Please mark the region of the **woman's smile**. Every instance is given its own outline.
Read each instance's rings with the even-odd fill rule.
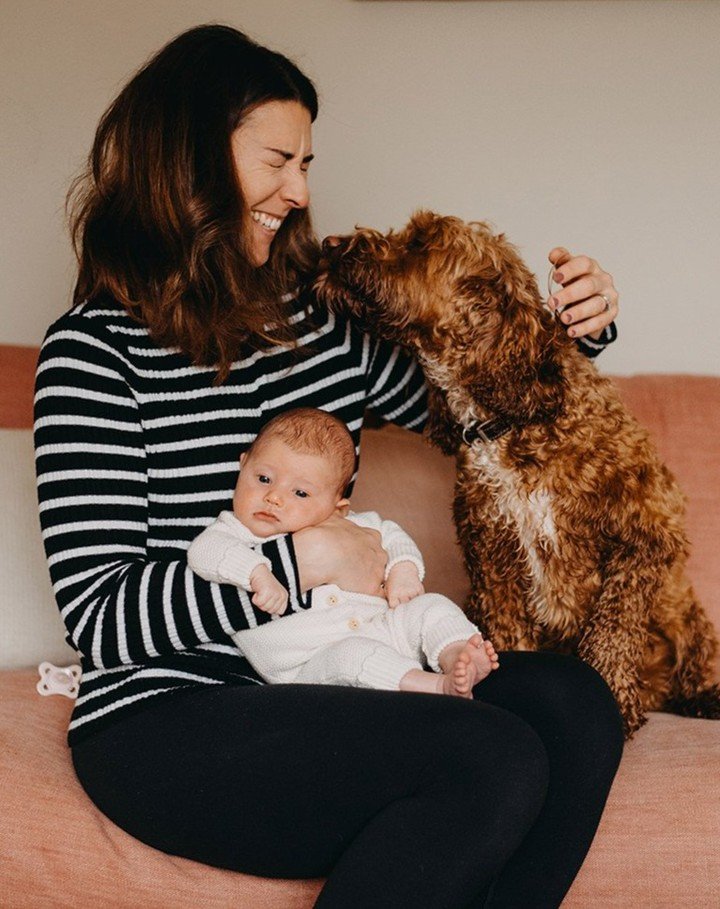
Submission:
[[[254,210],[250,213],[253,221],[259,224],[271,234],[275,234],[282,223],[283,218],[279,217],[274,217],[267,213]]]

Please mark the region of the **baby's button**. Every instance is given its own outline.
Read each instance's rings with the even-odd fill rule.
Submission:
[[[348,622],[348,627],[352,630],[356,630],[360,627],[360,623],[357,619],[357,618],[352,617]]]
[[[327,598],[327,603],[334,606],[338,603],[338,599],[337,595],[333,594],[329,594]]]
[[[63,695],[71,699],[77,698],[81,671],[80,666],[74,665],[63,667],[58,667],[49,662],[42,662],[38,668],[40,679],[36,686],[37,691],[44,696],[55,694]]]

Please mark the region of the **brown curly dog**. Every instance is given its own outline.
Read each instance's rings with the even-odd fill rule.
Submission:
[[[713,628],[697,601],[684,571],[688,543],[683,528],[683,497],[645,431],[625,410],[612,383],[601,376],[545,309],[534,278],[513,247],[485,225],[419,211],[404,230],[383,235],[370,229],[327,243],[315,292],[324,304],[350,314],[375,335],[400,343],[418,356],[430,389],[429,436],[443,451],[457,455],[454,518],[473,589],[465,609],[500,649],[548,649],[575,653],[601,672],[619,702],[628,737],[645,722],[647,710],[665,709],[691,716],[720,717],[720,689],[712,683],[712,661],[717,645]]]

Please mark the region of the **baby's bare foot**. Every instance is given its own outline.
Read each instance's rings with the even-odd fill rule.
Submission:
[[[443,689],[445,693],[468,698],[472,697],[472,688],[485,678],[494,670],[499,667],[499,661],[495,650],[491,642],[484,640],[480,634],[474,634],[460,649],[450,670],[443,675]]]

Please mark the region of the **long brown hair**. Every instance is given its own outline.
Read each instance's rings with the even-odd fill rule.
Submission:
[[[68,196],[73,241],[80,268],[72,303],[115,298],[163,345],[180,347],[196,364],[217,365],[220,382],[225,378],[242,342],[265,344],[292,340],[282,295],[306,279],[317,260],[318,247],[307,210],[291,210],[275,237],[268,262],[258,269],[249,260],[242,238],[243,202],[231,152],[231,135],[251,111],[268,101],[298,101],[315,120],[319,104],[313,83],[286,57],[261,46],[230,26],[208,25],[188,30],[167,44],[132,78],[100,120],[86,171],[74,182]]]

